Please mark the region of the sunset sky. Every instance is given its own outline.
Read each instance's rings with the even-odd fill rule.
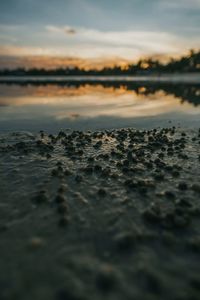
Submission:
[[[47,57],[54,57],[54,63],[59,64],[65,56],[67,62],[69,57],[74,58],[73,62],[79,64],[90,61],[98,63],[104,61],[117,62],[126,62],[126,60],[134,60],[147,55],[179,55],[184,53],[191,48],[200,48],[200,0],[87,0],[8,0],[4,1],[0,1],[0,66],[12,65],[15,66],[19,62],[23,64],[23,60],[27,64],[36,60],[33,56],[37,56],[40,64],[44,56]],[[43,64],[48,64],[47,61]]]

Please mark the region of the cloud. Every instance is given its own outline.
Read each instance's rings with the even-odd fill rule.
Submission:
[[[2,34],[0,34],[0,43],[3,42],[8,42],[13,43],[17,42],[17,39],[15,37]]]
[[[76,30],[72,28],[66,28],[65,31],[66,34],[75,34],[76,32]]]
[[[108,67],[112,67],[115,65],[124,66],[133,61],[125,59],[121,59],[118,57],[106,58],[102,59],[95,58],[97,59],[86,59],[78,57],[73,57],[43,56],[38,55],[36,56],[0,56],[0,69],[7,68],[11,69],[20,67],[27,68],[41,68],[50,69],[61,68],[69,66],[71,67],[75,66],[79,66],[81,68],[94,68],[100,69],[104,66]]]
[[[0,24],[0,31],[4,32],[17,31],[22,29],[23,28],[25,27],[21,25],[16,25],[8,24],[10,25],[6,24]]]
[[[0,56],[20,56],[37,55],[51,55],[52,53],[52,49],[48,49],[50,48],[46,47],[47,48],[39,47],[19,46],[12,45],[0,45]]]
[[[133,60],[140,58],[141,56],[158,55],[180,55],[189,49],[200,47],[199,34],[189,36],[184,38],[177,34],[159,30],[155,31],[149,30],[109,30],[105,31],[92,28],[77,26],[71,26],[67,25],[63,26],[57,26],[51,23],[50,25],[34,27],[30,29],[21,29],[16,34],[12,31],[7,36],[5,32],[0,33],[0,40],[1,44],[0,49],[0,55],[17,56],[27,56],[40,55],[66,57],[95,58],[119,58]],[[16,40],[12,40],[14,36]]]
[[[188,40],[174,34],[166,32],[158,31],[139,31],[135,30],[117,31],[101,31],[99,30],[81,27],[72,28],[69,26],[53,26],[51,25],[46,27],[47,30],[56,37],[59,32],[60,39],[65,39],[72,31],[74,36],[73,40],[68,40],[68,47],[74,47],[75,51],[81,51],[77,46],[78,44],[81,48],[82,54],[86,48],[90,49],[91,53],[95,48],[96,53],[103,52],[108,53],[110,52],[117,53],[116,55],[122,54],[123,51],[128,53],[140,52],[140,54],[167,54],[179,52],[185,47],[186,49],[188,48],[200,46],[200,42],[195,38]],[[79,49],[75,49],[75,45],[77,48]],[[92,52],[91,55],[95,55]],[[104,49],[104,51],[100,50]]]
[[[159,1],[158,5],[164,9],[176,9],[180,10],[182,9],[189,10],[195,10],[200,8],[200,0],[168,0],[166,1]]]
[[[72,35],[77,33],[76,29],[73,28],[69,26],[60,27],[51,25],[47,25],[49,26],[46,26],[46,30],[49,32],[54,34],[55,33],[63,33],[67,34]]]

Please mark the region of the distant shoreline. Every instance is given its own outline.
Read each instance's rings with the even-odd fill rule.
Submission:
[[[107,75],[94,75],[90,76],[84,75],[80,76],[76,75],[72,76],[68,75],[64,76],[38,75],[34,76],[28,75],[19,75],[11,76],[13,75],[4,76],[0,76],[0,83],[20,83],[20,82],[24,83],[39,82],[49,83],[60,82],[58,83],[67,82],[88,82],[92,83],[109,81],[110,82],[149,82],[180,83],[186,83],[188,84],[193,83],[200,84],[200,73],[186,73],[182,74],[176,73],[169,74],[163,74],[133,75],[135,76],[123,75],[124,76],[118,75],[113,76]]]

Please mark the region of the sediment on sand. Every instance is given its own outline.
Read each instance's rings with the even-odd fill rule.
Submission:
[[[62,131],[53,135],[42,131],[37,135],[29,133],[13,133],[0,136],[0,193],[1,197],[0,236],[0,255],[5,258],[0,263],[1,270],[0,279],[0,299],[59,299],[145,299],[199,299],[200,295],[199,255],[200,251],[200,205],[199,201],[200,193],[200,129],[192,130],[172,127],[147,130],[137,130],[130,128],[90,132],[74,131]]]

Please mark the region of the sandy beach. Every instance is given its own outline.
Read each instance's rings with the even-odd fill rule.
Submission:
[[[7,0],[0,3],[0,300],[200,300],[200,38],[200,0],[101,0]]]
[[[1,197],[0,210],[0,253],[1,257],[0,268],[0,300],[26,300],[39,299],[46,300],[121,299],[135,299],[198,300],[200,296],[199,256],[200,252],[200,206],[199,202],[200,190],[199,178],[200,172],[200,129],[189,129],[173,127],[147,130],[137,130],[130,128],[99,131],[62,131],[53,135],[42,131],[37,134],[25,132],[0,134],[0,193]]]

